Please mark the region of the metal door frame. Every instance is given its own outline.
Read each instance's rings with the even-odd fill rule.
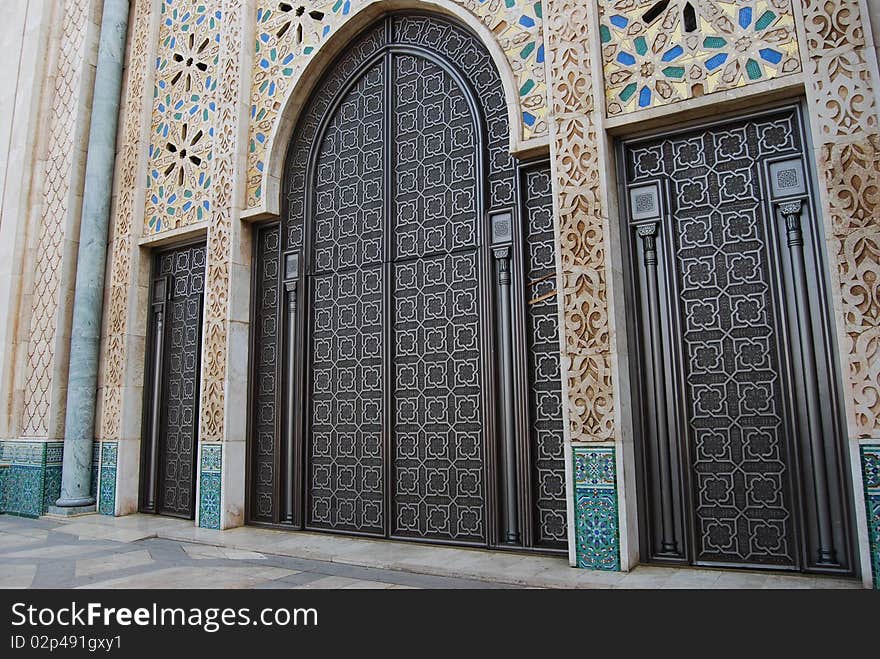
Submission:
[[[859,565],[853,554],[857,542],[852,500],[853,489],[842,386],[843,361],[835,338],[837,334],[832,315],[831,269],[823,232],[824,220],[818,196],[819,188],[806,100],[799,96],[764,104],[747,112],[731,110],[711,119],[699,118],[669,126],[616,135],[614,148],[618,203],[618,222],[626,300],[639,299],[632,246],[625,153],[627,146],[660,137],[671,137],[701,129],[710,129],[791,110],[796,118],[800,135],[808,194],[804,232],[809,234],[817,272],[819,308],[812,309],[823,332],[819,340],[825,349],[815,357],[824,360],[834,418],[829,421],[834,434],[840,501],[844,526],[840,560],[848,569],[809,569],[806,518],[811,514],[804,491],[802,463],[804,457],[795,437],[799,423],[796,396],[799,389],[800,365],[791,363],[795,340],[791,336],[791,291],[779,283],[786,267],[774,223],[776,216],[770,197],[766,166],[772,159],[756,162],[761,199],[762,219],[767,230],[763,251],[769,256],[768,281],[779,318],[775,322],[779,359],[780,392],[784,402],[783,410],[794,412],[795,422],[786,421],[785,441],[790,459],[788,483],[796,546],[791,549],[796,565],[789,568],[774,565],[712,562],[703,565],[712,567],[769,571],[854,575],[859,574]],[[637,483],[639,551],[643,562],[662,565],[701,566],[694,560],[695,548],[693,490],[687,472],[678,477],[676,495],[682,506],[681,526],[686,545],[683,559],[652,557],[647,459],[643,428],[647,412],[641,382],[644,374],[634,359],[629,359],[629,371]],[[639,311],[636,304],[626,304],[627,347],[631,356],[641,354]],[[678,470],[689,471],[692,438],[688,429],[679,432]],[[686,418],[684,392],[676,389],[677,428]],[[665,316],[673,320],[679,312],[661,299]],[[667,366],[670,372],[678,371],[681,360],[675,356]],[[683,383],[681,376],[674,376],[673,382]],[[670,279],[672,267],[662,274]]]
[[[206,238],[202,236],[154,249],[150,253],[150,281],[148,301],[144,378],[144,389],[142,399],[141,437],[138,500],[138,512],[178,518],[194,520],[198,509],[196,497],[200,458],[199,451],[200,393],[204,303],[204,288],[200,295],[196,356],[194,421],[193,470],[191,494],[192,510],[189,516],[160,511],[161,494],[159,485],[163,471],[162,448],[160,443],[156,450],[158,456],[155,472],[150,474],[150,454],[156,438],[151,417],[155,416],[161,429],[165,426],[167,410],[163,403],[165,392],[164,374],[166,366],[165,356],[168,322],[163,323],[163,349],[161,355],[154,355],[157,338],[155,324],[152,320],[154,306],[162,306],[164,314],[170,299],[170,289],[166,289],[165,300],[154,299],[157,283],[162,277],[157,276],[159,261],[162,255],[203,245],[207,247]],[[147,489],[152,482],[155,492],[153,507],[148,507]],[[157,373],[151,356],[161,358],[161,373]],[[151,398],[151,390],[157,390],[157,395]]]

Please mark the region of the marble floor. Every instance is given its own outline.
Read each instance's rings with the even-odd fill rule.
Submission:
[[[68,519],[46,517],[36,520],[0,514],[0,588],[320,588],[343,589],[368,588],[742,588],[861,588],[860,581],[809,576],[641,566],[626,574],[571,569],[562,557],[447,547],[300,532],[290,532],[247,527],[222,531],[198,529],[189,521],[145,515],[132,515],[118,518],[90,515]]]

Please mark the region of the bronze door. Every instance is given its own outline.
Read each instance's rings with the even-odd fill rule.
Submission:
[[[387,16],[355,40],[319,84],[300,118],[288,153],[282,221],[258,232],[255,275],[254,364],[250,505],[251,520],[322,530],[456,543],[564,548],[565,513],[553,230],[549,177],[546,162],[519,166],[508,152],[507,110],[500,79],[488,53],[468,31],[447,19],[417,15]]]
[[[193,519],[195,512],[195,480],[197,461],[197,441],[202,305],[205,269],[205,245],[199,244],[158,252],[154,259],[149,320],[143,434],[141,511]]]
[[[641,409],[636,426],[641,448],[643,551],[650,560],[836,572],[851,572],[843,446],[830,336],[818,223],[813,210],[804,133],[799,110],[791,107],[748,118],[625,143],[622,150],[625,175],[631,276],[634,392]]]

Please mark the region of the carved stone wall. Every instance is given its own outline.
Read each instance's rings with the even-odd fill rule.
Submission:
[[[105,293],[104,330],[102,353],[102,382],[100,428],[100,439],[119,440],[122,427],[122,396],[128,357],[128,336],[132,329],[129,320],[130,305],[138,302],[131,285],[132,260],[135,236],[140,234],[139,227],[135,227],[136,205],[143,200],[137,181],[144,123],[150,119],[143,112],[149,49],[151,0],[133,0],[132,4],[127,61],[127,78],[123,91],[123,106],[116,164],[115,185],[118,192],[111,222],[108,279]]]
[[[594,87],[591,53],[592,16],[583,0],[546,0],[545,5],[546,37],[548,63],[551,147],[553,166],[563,291],[563,371],[568,391],[567,406],[569,438],[573,441],[614,441],[614,400],[608,308],[608,278],[605,248],[608,218],[603,209],[595,99],[603,91]]]
[[[75,189],[77,159],[83,149],[77,133],[83,91],[81,87],[85,66],[86,31],[89,17],[90,0],[67,0],[57,15],[62,24],[60,48],[51,99],[48,142],[41,195],[41,217],[39,222],[24,390],[24,403],[21,430],[22,437],[44,438],[63,431],[63,410],[52,404],[53,397],[58,397],[57,387],[66,388],[66,382],[58,382],[54,374],[60,355],[56,354],[58,331],[64,327],[58,312],[65,294],[62,288],[65,240],[77,239],[69,234],[71,224],[78,225],[73,219],[79,216],[79,190]]]
[[[206,291],[203,331],[204,340],[202,355],[202,395],[200,441],[221,441],[224,435],[225,395],[226,378],[232,221],[238,217],[233,207],[239,109],[240,63],[245,5],[241,0],[224,0],[222,7],[222,24],[220,28],[220,55],[217,68],[207,70],[216,80],[216,93],[213,99],[216,114],[213,125],[215,155],[211,175],[212,180],[213,210],[209,219]]]
[[[858,0],[802,0],[806,45],[805,73],[813,133],[822,192],[822,207],[828,233],[829,251],[839,281],[844,343],[841,348],[847,398],[849,433],[852,438],[880,437],[880,121],[871,52],[865,36],[868,18],[863,12],[864,4]]]

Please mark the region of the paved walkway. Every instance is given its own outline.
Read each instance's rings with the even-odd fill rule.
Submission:
[[[148,515],[132,515],[118,518],[91,515],[69,519],[45,518],[34,520],[0,514],[0,588],[520,588],[861,588],[858,581],[792,575],[640,566],[626,574],[571,569],[564,558],[385,541],[311,533],[242,528],[222,532],[195,528],[191,522]]]

